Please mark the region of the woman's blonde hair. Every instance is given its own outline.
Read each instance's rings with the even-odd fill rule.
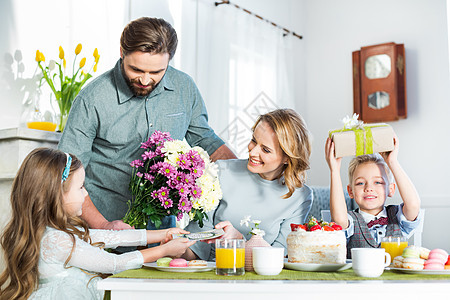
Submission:
[[[311,152],[310,134],[301,116],[291,109],[277,109],[259,117],[252,129],[254,131],[256,127],[260,122],[264,122],[272,128],[276,134],[280,146],[287,158],[287,162],[283,172],[284,180],[289,192],[281,197],[285,199],[291,197],[296,188],[302,187],[306,179],[306,172],[309,168],[309,160]]]
[[[21,165],[13,182],[10,200],[11,202],[12,216],[1,237],[1,245],[3,249],[7,269],[0,275],[0,299],[27,299],[38,286],[39,279],[38,266],[40,251],[40,243],[47,226],[63,231],[71,236],[73,243],[72,251],[65,263],[66,266],[75,248],[75,235],[81,239],[90,242],[88,227],[84,221],[77,217],[71,217],[63,210],[63,194],[69,190],[72,174],[82,166],[81,161],[71,154],[72,162],[67,180],[62,182],[62,175],[67,163],[67,157],[64,152],[48,148],[37,148],[28,154]]]

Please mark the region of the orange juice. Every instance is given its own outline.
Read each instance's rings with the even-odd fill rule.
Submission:
[[[224,269],[228,268],[232,269],[233,268],[243,268],[245,265],[245,249],[243,248],[230,249],[230,248],[225,249],[223,248],[218,248],[220,249],[216,249],[216,267],[219,268],[224,268]],[[236,257],[234,257],[234,250],[236,250]]]
[[[403,252],[404,248],[405,248],[408,246],[408,242],[406,241],[392,241],[388,242],[386,241],[382,241],[381,244],[381,248],[384,248],[386,252],[390,254],[392,260],[397,256],[401,256]]]
[[[27,127],[31,129],[36,129],[50,131],[55,131],[57,125],[56,123],[48,122],[27,122]]]

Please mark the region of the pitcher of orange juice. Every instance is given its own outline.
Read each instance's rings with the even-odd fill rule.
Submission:
[[[383,237],[381,241],[381,248],[384,248],[386,252],[390,254],[392,260],[397,256],[401,256],[403,252],[403,249],[407,247],[408,246],[408,242],[406,238],[407,237],[398,237],[386,236],[388,237]]]
[[[243,275],[245,272],[245,241],[242,239],[217,239],[216,242],[216,275]]]

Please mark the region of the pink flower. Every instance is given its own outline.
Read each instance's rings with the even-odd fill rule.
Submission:
[[[145,173],[144,176],[144,178],[152,183],[154,182],[155,177],[152,175],[148,173]]]
[[[191,195],[195,198],[197,199],[200,198],[202,191],[200,187],[196,185],[193,185],[191,188]]]
[[[186,198],[182,197],[181,199],[180,197],[180,201],[178,205],[178,209],[182,211],[183,212],[189,212],[191,210],[192,206],[192,202],[191,202]]]
[[[135,168],[142,167],[144,166],[144,162],[140,160],[135,160],[131,162],[130,165],[132,167],[137,167]]]
[[[172,207],[173,205],[173,201],[171,199],[167,198],[168,199],[162,200],[161,201],[162,206],[166,209]]]
[[[180,221],[182,219],[183,215],[183,213],[181,212],[177,214],[177,221]]]
[[[156,156],[155,152],[149,151],[145,151],[143,155],[142,153],[142,157],[144,161],[148,159],[149,160]]]
[[[137,171],[136,176],[142,178],[143,176],[144,175],[140,172],[138,172]]]

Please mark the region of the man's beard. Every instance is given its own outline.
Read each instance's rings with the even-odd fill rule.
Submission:
[[[141,88],[135,85],[137,82],[137,84],[141,84],[139,78],[134,79],[130,79],[126,74],[124,68],[123,63],[122,61],[121,66],[122,74],[127,84],[135,96],[147,96],[156,88],[157,84],[156,85],[152,78],[151,83],[145,88]]]

